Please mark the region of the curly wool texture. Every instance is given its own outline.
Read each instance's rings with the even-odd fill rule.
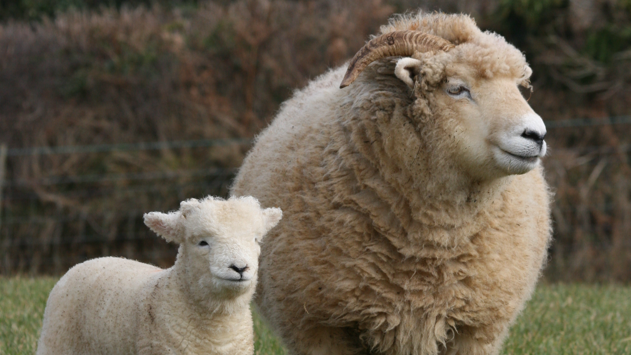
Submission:
[[[236,286],[211,278],[209,269],[217,266],[216,260],[209,260],[208,252],[200,251],[196,237],[213,234],[214,239],[229,236],[212,246],[218,249],[223,245],[255,261],[260,251],[254,237],[259,238],[279,220],[281,211],[274,209],[262,210],[255,199],[248,197],[226,200],[215,200],[209,197],[200,201],[193,199],[183,202],[180,211],[164,214],[153,212],[145,215],[145,223],[168,240],[181,243],[175,265],[167,270],[123,258],[107,257],[90,260],[75,266],[62,277],[51,292],[45,311],[42,332],[38,345],[37,355],[98,354],[110,355],[123,354],[203,354],[246,355],[254,352],[252,319],[249,304],[256,285],[256,265],[249,264],[254,273],[252,282]],[[237,249],[245,247],[251,255]],[[268,210],[274,215],[269,219]]]
[[[481,76],[487,78],[491,78],[495,75],[509,76],[521,79],[524,86],[530,87],[528,80],[533,72],[528,65],[523,54],[505,40],[502,36],[488,31],[482,32],[471,17],[465,15],[447,14],[433,14],[429,17],[420,12],[416,14],[400,15],[390,20],[388,25],[381,26],[380,30],[382,34],[403,30],[417,30],[441,37],[458,46],[458,60],[469,62],[478,69]]]
[[[456,157],[462,135],[462,118],[452,116],[453,111],[439,103],[435,94],[447,75],[449,63],[466,63],[482,77],[506,77],[520,84],[531,75],[522,54],[497,35],[481,32],[467,15],[420,14],[395,18],[382,32],[420,28],[460,44],[452,53],[415,53],[423,65],[412,91],[392,74],[395,66],[388,58],[371,64],[352,85],[342,91],[337,89],[346,68],[338,68],[316,79],[286,102],[272,124],[259,137],[232,186],[234,195],[255,195],[263,205],[278,205],[287,215],[263,245],[259,284],[255,299],[264,316],[284,341],[291,354],[498,354],[509,327],[530,297],[543,264],[550,238],[549,195],[541,167],[524,174],[488,180],[472,179]],[[485,63],[489,57],[500,59]]]

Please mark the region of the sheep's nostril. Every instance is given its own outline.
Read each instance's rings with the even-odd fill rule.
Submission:
[[[241,275],[243,274],[243,273],[248,267],[247,265],[241,268],[237,267],[237,266],[233,264],[229,266],[229,268],[237,272]]]
[[[545,137],[546,133],[541,134],[538,132],[531,130],[526,130],[520,135],[524,138],[531,140],[537,143],[538,145],[542,145],[543,141]]]

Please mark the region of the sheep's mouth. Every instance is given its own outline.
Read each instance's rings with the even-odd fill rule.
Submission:
[[[249,282],[252,279],[248,278],[245,278],[241,277],[243,278],[220,278],[221,280],[236,284],[239,283]]]
[[[532,156],[527,156],[517,155],[509,152],[503,149],[501,149],[503,152],[512,157],[527,163],[536,163],[539,158],[539,156],[538,155]]]
[[[526,173],[536,167],[540,161],[540,154],[534,154],[521,155],[525,152],[521,152],[522,154],[510,152],[509,150],[503,149],[498,146],[497,145],[493,151],[493,157],[497,166],[509,175]]]

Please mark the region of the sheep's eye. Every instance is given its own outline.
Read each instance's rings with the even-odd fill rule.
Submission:
[[[455,96],[459,96],[463,94],[465,94],[468,96],[470,95],[470,91],[465,87],[461,85],[462,86],[452,87],[446,90],[451,95]]]
[[[208,243],[204,240],[203,240],[199,242],[198,245],[199,246],[208,246]]]

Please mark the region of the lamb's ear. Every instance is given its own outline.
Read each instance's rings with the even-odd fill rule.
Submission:
[[[413,58],[407,57],[399,60],[396,65],[395,70],[395,75],[401,80],[405,83],[411,88],[415,87],[414,86],[414,78],[420,70],[422,61]]]
[[[171,212],[167,214],[159,212],[152,212],[144,214],[144,223],[154,232],[169,242],[181,243],[183,240],[183,234],[179,224],[179,219],[182,214],[178,211],[174,212]]]
[[[275,226],[276,226],[281,219],[282,217],[282,210],[279,208],[265,208],[262,213],[264,220],[266,232],[270,230]]]

